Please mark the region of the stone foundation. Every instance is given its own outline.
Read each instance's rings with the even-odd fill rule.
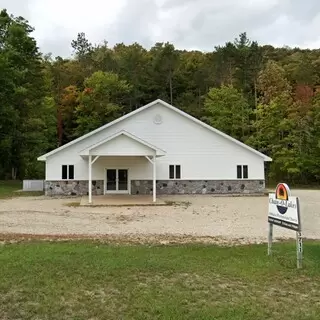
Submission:
[[[156,182],[157,194],[262,194],[265,190],[265,180],[159,180]],[[131,180],[131,194],[151,194],[153,190],[153,180]]]
[[[88,181],[82,180],[79,181],[75,180],[69,180],[67,181],[45,181],[45,195],[52,196],[71,196],[84,195],[88,195]],[[103,194],[104,180],[92,180],[92,195],[99,195]]]
[[[161,195],[162,194],[262,194],[265,190],[265,180],[159,180],[156,182],[157,194]],[[73,180],[67,181],[45,181],[45,194],[49,196],[69,196],[88,195],[88,181],[83,180],[79,181]],[[153,188],[153,180],[131,180],[131,194],[152,194]],[[104,182],[103,180],[92,180],[92,195],[103,195]]]

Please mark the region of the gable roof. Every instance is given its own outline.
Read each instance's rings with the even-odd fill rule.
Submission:
[[[115,119],[115,120],[96,129],[70,142],[47,153],[39,157],[38,156],[38,160],[45,161],[47,157],[52,155],[70,146],[91,136],[113,125],[148,109],[157,104],[160,104],[189,119],[201,126],[206,128],[211,131],[240,146],[252,152],[261,157],[266,161],[272,161],[271,158],[256,150],[241,142],[218,130],[197,119],[183,111],[175,107],[160,99],[154,101],[119,118]]]
[[[162,156],[166,154],[164,150],[157,147],[132,134],[124,130],[122,130],[118,132],[94,144],[84,149],[79,152],[80,155],[89,155],[91,150],[118,137],[122,135],[126,136],[130,139],[135,141],[155,151],[157,156]]]

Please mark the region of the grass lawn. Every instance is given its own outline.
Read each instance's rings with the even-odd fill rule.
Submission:
[[[22,192],[23,191],[17,192],[22,189],[22,181],[16,180],[7,180],[9,181],[0,180],[0,199],[7,198],[22,196],[35,196],[42,195],[45,193],[43,192],[34,191]]]
[[[142,246],[109,245],[97,242],[29,242],[3,245],[0,249],[0,319],[173,319],[230,319],[234,320],[247,319],[268,319],[287,320],[320,319],[320,242],[309,242],[305,244],[304,270],[296,270],[295,247],[294,242],[276,244],[273,257],[266,257],[266,245],[255,245],[226,248],[208,245]]]

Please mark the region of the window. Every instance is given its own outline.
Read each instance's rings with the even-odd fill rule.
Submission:
[[[62,179],[68,179],[68,166],[66,165],[62,165]]]
[[[181,179],[181,166],[179,165],[169,165],[169,179]]]
[[[74,167],[75,166],[71,165],[69,167],[69,179],[74,179]]]
[[[242,178],[242,167],[243,166],[239,165],[237,167],[237,178],[240,179]]]
[[[62,178],[63,180],[70,179],[70,180],[74,179],[74,165],[62,165]]]
[[[243,178],[247,179],[248,177],[248,167],[249,166],[245,165],[243,167]]]
[[[181,177],[181,166],[180,165],[176,165],[176,179],[180,179]]]
[[[237,179],[247,179],[248,177],[248,166],[246,165],[237,165]]]
[[[169,168],[169,177],[170,179],[174,179],[175,174],[174,173],[175,169],[174,171],[175,167],[174,169],[175,166],[174,165],[170,165]]]

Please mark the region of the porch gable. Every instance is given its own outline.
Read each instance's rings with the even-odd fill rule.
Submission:
[[[81,156],[95,155],[96,156],[151,156],[155,155],[157,156],[161,156],[165,155],[165,151],[133,135],[123,130],[95,144],[88,147],[80,152]]]

